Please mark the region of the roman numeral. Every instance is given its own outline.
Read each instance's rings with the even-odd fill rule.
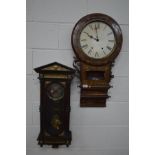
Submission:
[[[103,53],[106,55],[105,51],[103,49]]]
[[[92,31],[93,30],[93,26],[91,25],[89,25],[89,27]]]
[[[90,49],[88,52],[89,55],[91,55],[92,50]]]
[[[86,44],[81,47],[85,49],[89,46],[87,44]]]
[[[97,29],[100,29],[100,23],[97,23]]]
[[[108,36],[112,34],[114,32],[110,32],[107,34]]]
[[[95,27],[96,30],[100,28],[100,24],[98,22],[97,24],[96,22]]]
[[[107,25],[105,25],[105,28],[104,26],[103,31],[106,29]]]
[[[114,40],[107,40],[110,42],[114,42]]]
[[[95,56],[95,57],[99,57],[98,53],[96,51]]]
[[[111,52],[112,48],[108,46],[107,46],[106,45],[107,49],[109,49]]]
[[[86,39],[81,39],[81,41],[86,41]]]

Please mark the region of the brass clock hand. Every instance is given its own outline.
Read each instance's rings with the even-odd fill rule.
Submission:
[[[51,92],[53,96],[59,92],[59,89],[55,88],[54,87],[51,91]]]

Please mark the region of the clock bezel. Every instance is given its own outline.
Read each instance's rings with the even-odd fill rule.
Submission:
[[[121,29],[119,25],[114,19],[107,15],[98,13],[92,13],[94,14],[89,14],[83,17],[78,21],[74,27],[72,32],[71,41],[72,47],[78,59],[85,63],[92,65],[101,65],[106,64],[113,61],[118,55],[121,49],[123,40],[122,33]],[[87,56],[83,51],[80,44],[80,35],[83,29],[90,23],[92,23],[93,22],[102,22],[108,25],[112,30],[114,34],[115,40],[115,46],[113,50],[105,57],[98,59]]]

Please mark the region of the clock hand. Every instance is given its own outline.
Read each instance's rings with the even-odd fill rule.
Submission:
[[[90,38],[95,40],[97,41],[99,40],[95,38],[91,35],[88,34],[90,33],[85,32],[83,32],[89,36],[87,37],[91,37]]]
[[[58,93],[58,89],[53,89],[51,93],[53,94],[51,95],[54,95]]]
[[[95,25],[96,37],[97,38],[96,41],[99,41],[97,30],[96,23]]]

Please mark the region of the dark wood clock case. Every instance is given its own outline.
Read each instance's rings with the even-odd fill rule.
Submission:
[[[71,131],[69,130],[70,114],[70,89],[71,81],[73,78],[74,74],[74,70],[71,68],[56,62],[40,67],[34,69],[38,74],[39,72],[40,88],[40,133],[38,137],[38,143],[41,147],[46,144],[47,145],[51,145],[55,148],[56,148],[60,145],[65,145],[68,147],[71,143],[72,136],[71,135]]]
[[[105,107],[106,105],[106,99],[109,98],[108,93],[108,89],[113,86],[109,85],[111,78],[115,77],[111,74],[111,70],[114,65],[114,61],[115,59],[118,55],[121,49],[123,39],[121,29],[117,22],[109,16],[104,14],[97,13],[93,13],[85,16],[80,19],[75,25],[72,32],[71,41],[72,47],[76,56],[73,65],[75,68],[77,72],[80,79],[81,96],[80,97],[80,106],[83,107]],[[80,43],[80,35],[82,31],[86,25],[92,22],[96,22],[98,21],[103,22],[110,26],[114,34],[116,42],[115,48],[113,50],[109,55],[100,59],[94,59],[90,57],[87,56],[82,50]]]

